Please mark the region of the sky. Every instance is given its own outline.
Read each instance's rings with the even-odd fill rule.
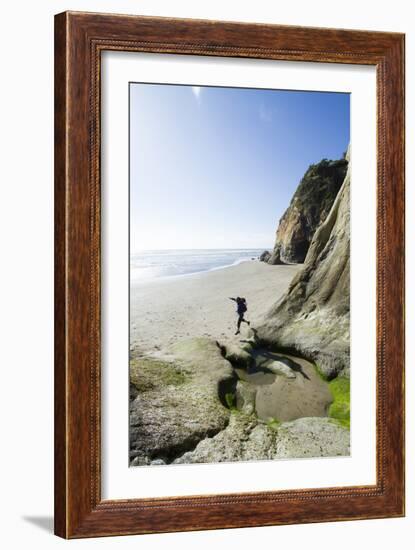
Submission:
[[[344,93],[291,91],[130,83],[130,211],[131,251],[169,249],[235,248],[257,248],[268,249],[272,247],[278,223],[308,166],[321,160],[341,158],[349,143],[350,129],[350,95]]]

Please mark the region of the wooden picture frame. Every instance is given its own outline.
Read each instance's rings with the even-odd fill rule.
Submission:
[[[197,530],[404,516],[404,34],[144,17],[119,15],[66,12],[55,16],[55,534],[65,538],[71,538]],[[377,480],[375,485],[238,494],[101,501],[100,410],[100,69],[101,52],[105,50],[132,51],[367,65],[376,66],[377,76],[377,416],[376,444]]]

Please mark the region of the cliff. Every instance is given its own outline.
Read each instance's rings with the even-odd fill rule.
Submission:
[[[294,278],[286,294],[266,313],[262,323],[258,327],[258,336],[262,343],[274,347],[296,350],[301,355],[308,358],[316,363],[321,372],[330,379],[340,374],[347,375],[349,371],[349,320],[350,280],[349,268],[350,258],[350,212],[349,208],[350,188],[350,174],[347,168],[346,177],[327,217],[314,234],[303,266]],[[336,161],[344,166],[346,161]]]
[[[293,197],[289,206],[281,218],[276,234],[274,249],[267,262],[271,264],[288,263],[303,263],[316,229],[327,217],[345,177],[348,163],[346,159],[331,161],[324,159],[322,161],[309,167],[302,179]]]

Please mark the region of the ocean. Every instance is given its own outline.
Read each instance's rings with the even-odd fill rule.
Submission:
[[[144,251],[136,253],[132,253],[130,257],[130,279],[132,283],[166,277],[173,277],[184,276],[202,272],[215,270],[238,264],[242,262],[257,259],[264,249],[203,249],[195,250],[168,250]]]

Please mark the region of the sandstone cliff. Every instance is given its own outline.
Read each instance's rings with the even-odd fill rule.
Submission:
[[[317,228],[327,217],[342,184],[347,168],[347,159],[331,161],[325,159],[317,164],[310,166],[303,177],[293,197],[289,206],[281,218],[277,231],[274,249],[267,262],[274,265],[282,262],[289,263],[302,263],[305,258],[313,236]]]
[[[296,350],[299,354],[316,362],[320,370],[330,379],[341,373],[347,375],[349,370],[349,306],[350,296],[349,277],[350,213],[349,208],[350,186],[350,174],[348,169],[346,176],[335,201],[326,219],[319,227],[314,235],[307,254],[304,265],[294,278],[287,293],[267,312],[262,323],[258,328],[258,336],[262,343],[275,347]]]

